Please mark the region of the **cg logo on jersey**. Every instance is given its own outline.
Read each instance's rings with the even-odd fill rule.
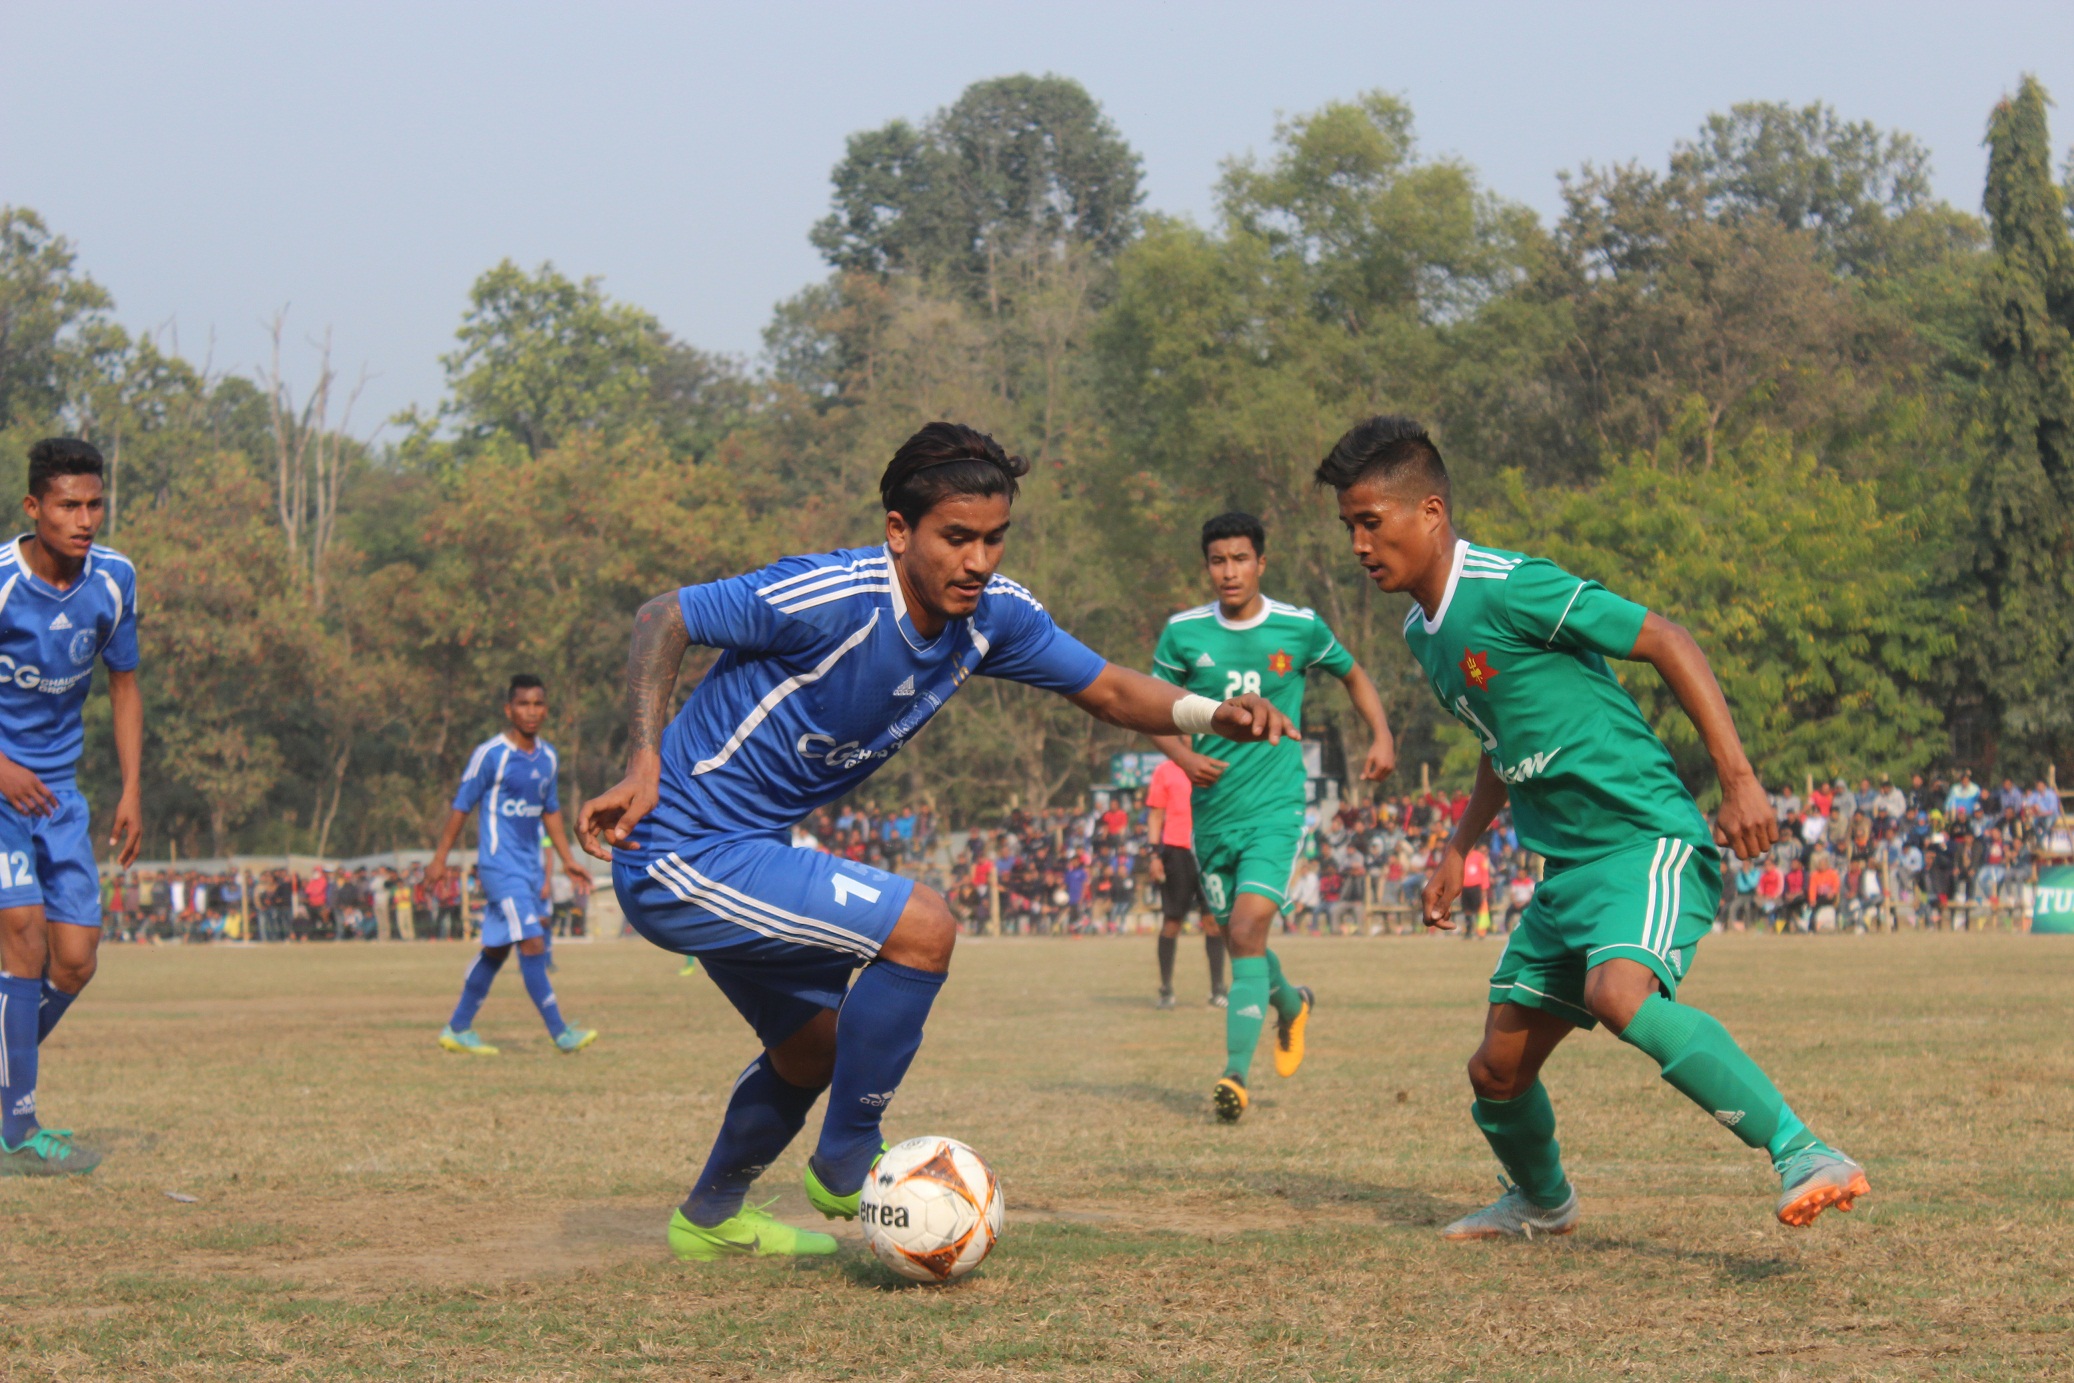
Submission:
[[[500,801],[498,807],[498,814],[505,817],[526,818],[539,817],[544,814],[544,807],[538,804],[506,797]]]
[[[889,752],[864,749],[855,741],[838,744],[831,735],[808,733],[800,736],[796,743],[796,752],[811,760],[817,759],[829,768],[848,770],[876,758],[888,757]]]

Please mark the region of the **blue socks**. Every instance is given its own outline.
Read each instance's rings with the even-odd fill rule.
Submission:
[[[480,952],[465,977],[460,998],[448,1024],[454,1032],[463,1032],[470,1028],[476,1015],[489,993],[493,982],[503,962],[502,955],[494,959],[486,952]]]
[[[73,1002],[79,996],[57,989],[47,977],[42,980],[41,1003],[39,1014],[38,1038],[39,1044],[48,1037]]]
[[[519,962],[522,979],[551,1036],[558,1037],[566,1030],[567,1025],[561,1014],[548,972],[550,959],[546,953],[530,956],[520,953]]]
[[[699,1227],[712,1228],[739,1212],[749,1187],[800,1131],[821,1090],[794,1086],[777,1075],[765,1052],[738,1076],[719,1132],[707,1162],[681,1209],[687,1219]]]
[[[38,1030],[43,984],[42,979],[0,974],[0,1141],[15,1148],[39,1127],[34,1109],[38,1070]]]
[[[926,1018],[947,975],[922,971],[881,959],[866,966],[850,989],[838,1016],[836,1059],[827,1110],[813,1162],[816,1175],[829,1192],[844,1196],[859,1190],[880,1148],[881,1118],[919,1048]]]

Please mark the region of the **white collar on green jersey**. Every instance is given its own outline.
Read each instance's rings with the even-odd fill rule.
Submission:
[[[1230,619],[1223,614],[1221,602],[1215,601],[1211,602],[1211,609],[1219,625],[1228,630],[1241,631],[1255,628],[1264,623],[1272,611],[1274,603],[1262,594],[1258,597],[1261,601],[1261,608],[1255,616],[1236,621]]]
[[[1470,546],[1467,539],[1457,539],[1450,574],[1439,607],[1431,618],[1424,618],[1423,609],[1419,611],[1424,632],[1430,636],[1437,632],[1443,622],[1459,582]]]

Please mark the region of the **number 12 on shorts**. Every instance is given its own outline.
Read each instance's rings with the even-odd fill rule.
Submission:
[[[16,851],[12,852],[0,852],[0,888],[11,890],[16,888],[33,886],[37,882],[25,852]]]

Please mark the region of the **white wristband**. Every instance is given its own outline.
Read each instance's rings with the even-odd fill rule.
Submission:
[[[1172,705],[1172,715],[1178,732],[1194,735],[1211,734],[1215,714],[1222,703],[1197,694],[1186,694]]]

